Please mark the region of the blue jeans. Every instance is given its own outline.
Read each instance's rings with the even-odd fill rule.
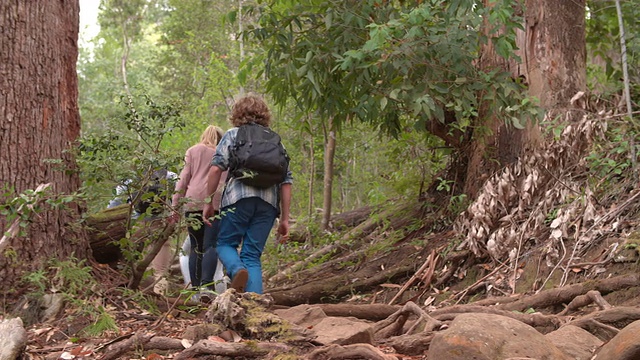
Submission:
[[[262,294],[263,288],[262,279],[261,256],[277,215],[277,210],[270,204],[258,197],[243,198],[236,203],[222,209],[222,215],[218,237],[217,248],[218,256],[232,279],[239,269],[247,269],[249,276],[245,291]],[[242,246],[239,254],[238,249],[242,242]]]

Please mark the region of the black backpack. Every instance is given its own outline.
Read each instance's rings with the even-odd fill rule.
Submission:
[[[168,196],[167,175],[167,169],[161,169],[153,172],[147,184],[139,191],[134,194],[132,198],[135,211],[141,214],[147,213],[147,209],[153,215],[157,215],[163,212],[165,202]]]
[[[269,128],[253,123],[240,126],[237,132],[235,143],[230,149],[230,161],[229,174],[247,185],[258,188],[268,188],[275,185],[281,184],[286,178],[290,159],[281,142],[280,136],[275,132]]]

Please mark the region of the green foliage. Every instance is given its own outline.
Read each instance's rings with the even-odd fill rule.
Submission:
[[[137,306],[146,311],[152,314],[160,314],[160,311],[156,303],[153,298],[153,295],[148,295],[138,290],[132,290],[124,287],[118,290],[122,290],[122,296],[127,299],[131,299]]]
[[[95,297],[99,285],[92,273],[93,268],[86,264],[86,260],[80,260],[72,257],[65,260],[53,258],[39,268],[29,273],[23,275],[22,280],[29,292],[26,297],[37,303],[41,302],[49,294],[60,294],[66,304],[65,316],[69,317],[68,321],[88,318],[92,320],[92,324],[80,332],[86,336],[98,336],[107,331],[117,331],[118,329],[114,319],[101,304],[102,299]]]
[[[71,202],[76,201],[80,198],[80,194],[52,194],[48,186],[25,190],[23,193],[16,194],[14,189],[4,186],[0,195],[0,213],[5,219],[7,224],[12,224],[8,226],[3,236],[14,237],[22,237],[27,235],[26,230],[32,220],[32,216],[43,211],[43,203],[53,209],[61,209]],[[11,256],[12,249],[9,248],[5,250],[5,256]],[[13,224],[17,225],[14,229]]]
[[[590,177],[591,181],[598,181],[594,184],[596,189],[603,184],[605,188],[616,183],[615,179],[623,178],[631,175],[631,171],[628,171],[631,167],[629,138],[638,136],[639,130],[638,126],[627,120],[615,121],[611,120],[606,133],[606,141],[595,143],[586,159],[589,165]]]
[[[80,331],[80,334],[90,337],[95,337],[100,336],[107,332],[118,332],[119,328],[113,316],[108,313],[103,306],[98,306],[98,307],[90,309],[92,310],[87,309],[87,313],[93,317],[94,319],[93,323]]]
[[[227,104],[240,89],[234,73],[240,61],[239,44],[233,41],[235,28],[224,20],[230,10],[235,8],[236,1],[171,0],[169,2],[170,9],[159,29],[162,33],[161,42],[165,47],[157,62],[158,77],[165,93],[172,98],[181,99],[186,106],[184,114],[186,122],[191,126],[185,130],[200,129],[212,123],[222,126],[225,122],[229,109]]]
[[[49,192],[46,188],[42,190],[35,190],[29,189],[20,194],[15,194],[15,191],[5,185],[0,196],[0,215],[5,218],[6,224],[10,224],[17,220],[18,228],[18,232],[14,235],[19,237],[27,235],[25,229],[29,225],[31,215],[39,210],[39,206],[37,204],[38,199],[48,196]],[[7,226],[7,229],[3,235],[4,236],[11,236],[9,229]]]
[[[128,88],[137,88],[155,98],[159,98],[164,94],[157,81],[156,67],[151,65],[158,59],[163,47],[157,46],[158,34],[156,23],[161,22],[164,13],[156,0],[139,0],[131,1],[110,0],[102,2],[98,19],[100,26],[100,32],[89,44],[89,48],[81,48],[78,63],[79,97],[80,111],[84,130],[99,131],[109,129],[109,124],[103,121],[116,115],[118,110],[113,105],[119,94],[126,92],[125,81]]]
[[[24,281],[32,285],[37,289],[37,293],[42,294],[46,293],[48,282],[49,280],[45,271],[41,269],[24,275]]]
[[[35,294],[41,296],[47,293],[62,293],[66,299],[84,298],[92,294],[93,287],[97,284],[91,272],[92,268],[85,264],[85,260],[80,260],[73,258],[65,260],[54,259],[49,260],[45,267],[23,275],[23,281],[36,289]]]
[[[449,195],[449,204],[448,208],[449,212],[456,215],[460,213],[465,210],[468,205],[468,200],[466,194],[462,194],[458,193],[459,191],[454,188],[455,182],[451,180],[444,179],[438,176],[436,190],[444,192]]]
[[[119,104],[124,107],[122,112],[107,121],[112,125],[106,130],[84,133],[79,142],[77,159],[80,166],[84,189],[88,195],[90,208],[96,210],[104,208],[115,195],[115,188],[119,185],[126,185],[128,193],[124,197],[130,196],[145,186],[150,180],[149,175],[153,170],[163,168],[179,173],[178,166],[183,156],[183,151],[163,151],[163,144],[171,142],[171,134],[180,131],[185,125],[180,115],[180,107],[169,103],[158,104],[146,94],[134,97],[123,97]]]
[[[619,92],[624,85],[620,80],[622,76],[622,65],[620,59],[620,27],[614,0],[604,1],[589,0],[587,4],[587,16],[586,20],[587,32],[587,49],[591,61],[588,67],[588,75],[587,79],[589,88],[606,95]],[[637,1],[620,1],[625,31],[627,57],[630,81],[632,88],[632,101],[636,104],[640,102],[640,38],[637,34],[640,34],[640,8]]]
[[[515,29],[522,28],[513,1],[501,1],[489,8],[464,2],[435,0],[400,6],[396,3],[371,0],[356,2],[331,1],[325,2],[306,2],[289,6],[280,1],[272,1],[261,8],[260,26],[249,32],[264,44],[263,58],[254,61],[266,61],[264,72],[267,90],[279,105],[293,99],[302,111],[317,110],[323,118],[333,118],[339,126],[352,114],[395,135],[400,133],[405,121],[420,130],[425,130],[425,123],[433,119],[444,122],[446,112],[455,114],[456,126],[463,129],[473,124],[480,103],[515,127],[523,127],[521,119],[534,118],[539,115],[534,102],[527,100],[521,84],[513,81],[508,73],[495,70],[484,72],[476,66],[482,43],[492,41],[497,53],[504,58],[512,58],[515,47]],[[481,30],[490,23],[492,28]]]

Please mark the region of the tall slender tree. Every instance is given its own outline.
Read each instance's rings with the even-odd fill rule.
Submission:
[[[0,184],[7,188],[3,196],[0,223],[3,237],[0,241],[0,286],[3,294],[14,294],[19,283],[28,272],[40,269],[52,258],[65,259],[72,256],[83,259],[89,252],[86,240],[75,224],[81,208],[71,197],[59,198],[61,194],[71,194],[78,190],[80,182],[72,152],[67,151],[74,143],[80,133],[80,121],[77,102],[78,97],[76,63],[78,54],[79,0],[64,1],[24,2],[4,1],[0,3],[0,26],[3,30],[0,55],[0,108],[3,115],[0,119]],[[57,201],[39,202],[33,200],[39,196],[58,199],[65,206],[50,206]],[[33,194],[33,189],[47,187],[48,191],[39,195]]]

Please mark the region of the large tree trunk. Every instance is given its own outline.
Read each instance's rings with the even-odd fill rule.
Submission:
[[[80,182],[74,158],[69,150],[79,136],[80,122],[77,100],[78,96],[76,65],[78,52],[79,0],[61,1],[1,1],[0,6],[0,25],[3,35],[0,44],[0,145],[0,186],[9,188],[10,199],[42,184],[50,184],[50,194],[71,194],[78,190]],[[71,255],[83,260],[89,252],[88,244],[77,224],[80,208],[79,204],[72,201],[57,209],[43,204],[32,212],[28,205],[19,211],[24,216],[22,232],[4,233],[15,223],[13,216],[18,210],[11,207],[9,216],[0,216],[0,228],[5,236],[0,254],[0,287],[7,300],[12,298],[24,274],[43,267],[50,258],[68,259]]]
[[[585,89],[586,85],[585,0],[569,1],[545,0],[525,0],[524,32],[519,31],[517,39],[518,54],[522,61],[507,61],[496,54],[490,41],[485,45],[482,52],[480,66],[487,70],[497,68],[509,71],[514,79],[523,79],[529,87],[529,96],[540,99],[540,104],[548,113],[552,115],[568,108],[570,100],[577,92]],[[485,125],[491,133],[485,136],[474,136],[471,144],[468,148],[468,160],[464,192],[473,199],[484,181],[500,168],[513,162],[528,148],[534,147],[539,139],[539,131],[536,125],[529,124],[525,130],[519,130],[503,123],[481,109],[480,114],[480,123]],[[490,0],[485,0],[485,5],[489,6]]]

